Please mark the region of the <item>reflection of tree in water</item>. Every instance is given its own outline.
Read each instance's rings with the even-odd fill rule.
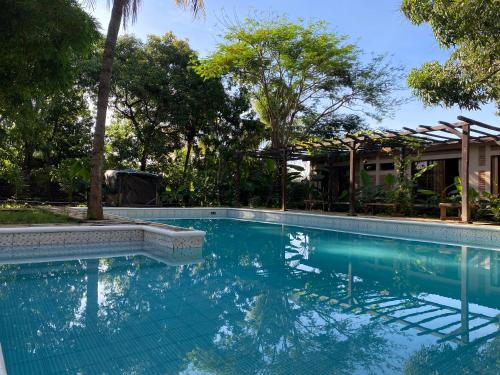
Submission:
[[[216,374],[296,374],[353,373],[357,368],[369,372],[381,372],[392,365],[398,367],[396,346],[385,338],[393,328],[356,311],[339,307],[343,302],[363,304],[370,299],[366,296],[388,292],[398,296],[426,289],[410,278],[411,271],[432,274],[439,272],[425,259],[432,249],[420,248],[420,261],[408,262],[410,249],[406,243],[396,249],[390,239],[380,245],[399,253],[387,255],[376,248],[368,254],[344,252],[341,245],[322,259],[314,250],[328,242],[336,244],[346,241],[355,249],[357,239],[333,234],[325,240],[324,235],[310,230],[305,235],[294,229],[254,224],[254,228],[248,228],[248,222],[209,222],[207,243],[204,250],[205,263],[172,268],[144,257],[112,258],[43,264],[3,267],[0,271],[0,282],[15,280],[16,289],[0,287],[0,301],[9,307],[7,314],[0,314],[0,339],[9,338],[9,345],[5,348],[8,365],[14,348],[30,359],[43,359],[45,354],[72,356],[81,364],[98,363],[100,373],[175,374],[187,369],[197,369]],[[410,360],[414,369],[425,368],[425,358],[444,358],[448,352],[433,347]],[[373,272],[375,266],[391,267],[398,272]],[[58,371],[68,370],[64,361],[50,364]],[[492,348],[483,364],[496,357]],[[448,360],[460,354],[452,347]],[[376,262],[367,266],[376,252]],[[348,269],[353,270],[355,277],[348,275]]]
[[[500,374],[500,338],[497,337],[483,345],[457,346],[453,346],[449,344],[434,345],[429,347],[424,347],[415,353],[404,363],[404,375],[425,375],[430,374],[437,375],[460,374],[483,375],[496,375]]]
[[[295,270],[289,265],[296,257],[285,254],[282,248],[276,247],[276,231],[239,239],[240,248],[232,254],[226,254],[231,259],[240,259],[239,263],[233,265],[235,274],[247,274],[245,282],[232,282],[230,292],[224,297],[230,300],[226,303],[221,299],[221,304],[238,306],[237,319],[225,319],[210,347],[199,347],[188,356],[197,367],[211,373],[222,374],[246,373],[250,374],[309,373],[320,373],[333,372],[350,374],[358,365],[367,371],[385,362],[383,357],[388,348],[388,342],[377,333],[381,324],[374,322],[359,326],[357,316],[339,316],[338,309],[314,291],[343,287],[345,279],[326,274],[309,273]],[[289,240],[304,240],[288,235]],[[230,274],[234,270],[224,267]]]

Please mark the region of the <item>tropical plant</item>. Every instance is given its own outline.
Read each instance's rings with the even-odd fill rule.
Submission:
[[[104,158],[104,147],[106,116],[111,85],[112,70],[119,29],[121,22],[125,26],[129,20],[135,21],[141,0],[114,0],[112,6],[111,15],[104,46],[103,55],[98,87],[97,102],[97,112],[94,132],[93,147],[91,158],[91,169],[90,190],[87,215],[89,219],[102,219],[103,215],[102,204],[102,186],[103,174],[102,169]],[[175,0],[176,4],[191,8],[194,15],[203,10],[203,0]]]
[[[68,202],[73,202],[74,194],[78,193],[85,197],[88,188],[89,176],[88,160],[84,159],[64,159],[60,164],[50,170],[50,175],[53,181],[59,183],[61,190],[65,192],[67,195]]]
[[[425,174],[434,168],[437,164],[429,164],[412,174],[411,168],[414,162],[420,159],[418,151],[416,154],[396,155],[394,160],[395,164],[396,175],[389,174],[385,178],[385,182],[391,188],[386,190],[385,197],[386,202],[395,204],[395,209],[401,213],[408,214],[413,212],[414,205],[418,196],[424,197],[427,203],[436,201],[437,197],[437,193],[426,189],[418,189],[418,180]]]
[[[463,190],[461,178],[459,176],[455,176],[453,185],[452,183],[451,187],[455,189],[449,190],[448,197],[447,197],[449,201],[454,202],[460,202]],[[473,205],[477,203],[477,201],[480,196],[479,192],[473,188],[469,187],[468,195],[469,203],[473,204]]]
[[[487,192],[479,192],[470,186],[468,195],[471,212],[475,219],[492,219],[496,221],[500,221],[500,199],[498,195]],[[448,200],[452,202],[461,202],[461,198],[463,189],[460,177],[456,176],[453,185],[454,189],[449,191]]]
[[[500,221],[500,198],[498,194],[494,194],[487,192],[483,192],[479,201],[479,206],[477,210],[477,214],[481,217],[492,218],[496,221]]]
[[[374,184],[370,176],[367,171],[363,169],[360,172],[360,187],[357,192],[357,201],[362,207],[369,203],[373,203],[382,200],[384,195],[384,190],[383,186]]]

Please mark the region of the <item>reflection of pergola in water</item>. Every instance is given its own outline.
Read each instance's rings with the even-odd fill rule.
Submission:
[[[340,154],[349,153],[349,213],[355,216],[355,189],[356,159],[359,152],[379,150],[384,147],[401,147],[403,156],[405,147],[412,143],[422,145],[420,146],[461,144],[461,170],[462,184],[461,221],[470,222],[470,216],[468,192],[469,188],[469,153],[470,143],[480,143],[495,142],[500,145],[500,128],[458,115],[458,121],[454,123],[440,121],[438,125],[433,126],[421,125],[414,129],[403,127],[404,131],[368,131],[364,133],[348,134],[343,137],[334,137],[313,142],[303,142],[291,145],[281,149],[267,149],[246,153],[250,156],[277,160],[281,162],[281,202],[282,210],[286,210],[286,181],[287,161],[294,160],[314,160],[319,157],[326,158],[329,169],[333,161]]]
[[[331,295],[330,303],[341,307],[344,312],[363,313],[371,315],[373,320],[383,319],[385,324],[397,323],[402,325],[401,330],[415,329],[419,331],[418,336],[431,335],[438,337],[438,343],[453,342],[461,345],[470,343],[479,344],[500,335],[498,324],[500,324],[500,315],[490,316],[469,310],[468,291],[468,248],[464,246],[461,250],[460,277],[461,307],[456,307],[440,302],[431,301],[420,296],[384,294],[370,292],[364,293],[357,292],[354,287],[354,274],[352,262],[348,263],[346,288]],[[470,340],[471,333],[477,335],[474,339]],[[440,322],[441,318],[447,321]],[[475,323],[471,327],[471,322]]]

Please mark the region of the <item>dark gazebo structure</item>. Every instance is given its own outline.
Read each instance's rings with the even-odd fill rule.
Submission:
[[[471,143],[480,143],[495,142],[500,146],[500,127],[490,125],[459,115],[456,122],[452,123],[440,121],[435,126],[419,125],[414,129],[405,127],[400,131],[390,130],[361,132],[354,134],[347,134],[342,137],[335,137],[313,141],[306,141],[289,145],[285,148],[279,149],[268,149],[253,151],[246,154],[255,157],[276,159],[282,163],[281,196],[282,210],[286,210],[286,174],[287,162],[291,160],[312,160],[320,155],[330,158],[335,155],[349,153],[349,215],[355,215],[355,188],[356,158],[360,150],[369,151],[378,150],[384,147],[405,147],[410,144],[433,145],[461,144],[461,168],[462,184],[461,207],[461,222],[471,222],[469,206],[469,168],[470,158],[469,151]]]
[[[161,176],[152,173],[129,170],[107,170],[105,173],[105,183],[107,190],[105,195],[107,204],[114,206],[159,206],[160,202],[159,197],[159,189],[161,182]]]

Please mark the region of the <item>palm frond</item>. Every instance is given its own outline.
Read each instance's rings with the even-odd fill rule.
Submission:
[[[191,10],[194,16],[196,16],[200,14],[205,14],[204,0],[175,0],[176,5],[180,6],[184,8],[189,9]]]
[[[129,19],[132,23],[135,23],[137,19],[138,11],[139,8],[142,2],[142,0],[112,0],[115,1],[122,1],[123,3],[123,23],[124,27],[128,23]]]

